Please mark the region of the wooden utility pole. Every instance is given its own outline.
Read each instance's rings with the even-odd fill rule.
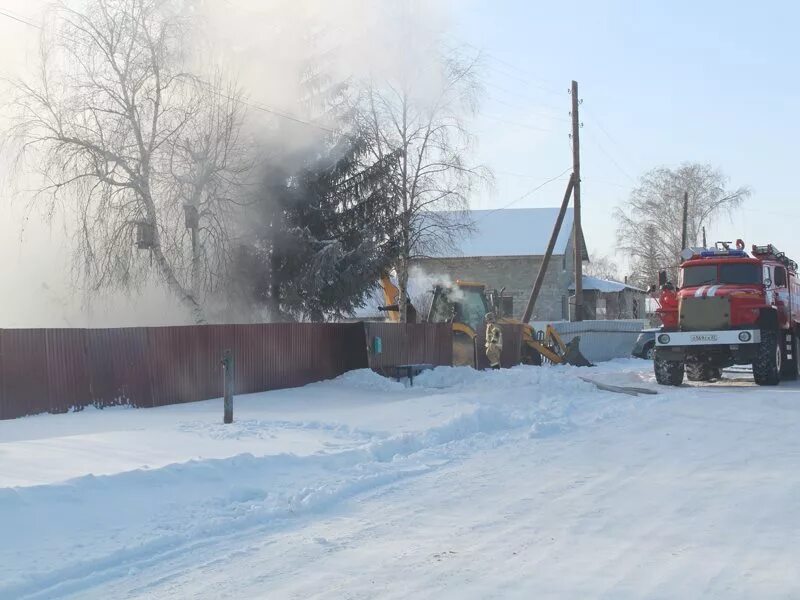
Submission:
[[[578,83],[573,80],[571,85],[572,107],[571,115],[572,121],[573,174],[572,175],[574,206],[574,225],[573,232],[575,267],[575,321],[583,321],[583,305],[582,264],[583,258],[582,251],[583,243],[581,222],[580,163],[579,131],[580,127],[579,112]]]
[[[233,407],[234,381],[234,360],[232,352],[230,349],[224,351],[222,362],[224,377],[224,423],[229,424],[233,422]]]
[[[688,192],[684,191],[683,207],[682,230],[681,247],[681,251],[687,247],[688,227]]]
[[[704,225],[702,228],[702,242],[703,248],[707,248],[707,245],[706,230]]]
[[[574,176],[571,176],[568,183],[556,222],[553,229],[543,260],[536,278],[524,313],[522,319],[522,323],[528,323],[531,319],[534,307],[543,283],[544,278],[558,237],[574,186]]]

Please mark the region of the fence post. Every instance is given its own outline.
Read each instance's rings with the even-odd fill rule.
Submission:
[[[224,351],[222,363],[224,374],[224,424],[230,424],[233,420],[233,404],[234,382],[234,360],[231,349]]]

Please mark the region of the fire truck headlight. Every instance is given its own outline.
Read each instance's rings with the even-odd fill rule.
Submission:
[[[748,331],[743,331],[739,333],[738,337],[740,341],[745,342],[749,342],[752,338],[752,334]]]
[[[658,336],[658,340],[660,344],[668,344],[670,341],[670,336],[666,334],[661,334]]]

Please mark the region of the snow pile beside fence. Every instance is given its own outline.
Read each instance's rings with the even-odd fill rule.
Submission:
[[[0,452],[27,460],[26,476],[32,485],[0,487],[0,598],[86,596],[85,589],[160,567],[164,562],[194,555],[203,548],[258,530],[266,534],[294,519],[309,518],[369,490],[441,468],[467,456],[530,438],[548,438],[598,423],[620,412],[642,406],[599,391],[574,375],[587,370],[572,367],[539,368],[522,366],[485,373],[467,368],[439,367],[421,374],[411,389],[366,370],[353,371],[336,379],[299,388],[237,398],[236,422],[220,426],[221,403],[208,401],[126,413],[99,411],[91,415],[48,415],[0,425]],[[61,463],[75,461],[77,477],[53,477],[53,456]],[[634,367],[625,363],[600,367],[617,373]],[[8,433],[23,427],[15,442]],[[148,453],[160,443],[160,457]],[[30,456],[31,447],[39,447],[38,455]]]

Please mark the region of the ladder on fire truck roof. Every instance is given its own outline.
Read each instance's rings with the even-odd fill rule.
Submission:
[[[776,260],[792,271],[797,272],[798,266],[796,262],[788,258],[784,253],[779,251],[771,244],[757,246],[759,245],[752,245],[752,254],[760,258],[771,258]]]

